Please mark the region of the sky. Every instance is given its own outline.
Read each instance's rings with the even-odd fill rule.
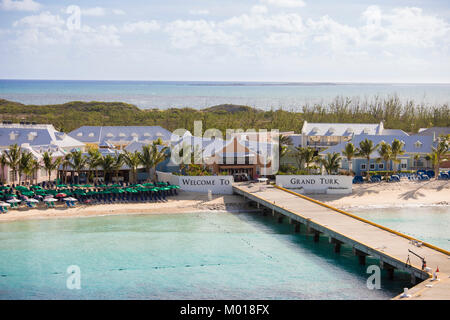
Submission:
[[[0,79],[128,80],[221,81],[324,82],[361,82],[450,83],[450,0],[373,1],[295,0],[95,0],[88,1],[76,0],[0,0]]]

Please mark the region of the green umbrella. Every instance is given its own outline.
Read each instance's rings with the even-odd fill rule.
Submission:
[[[67,186],[68,185],[60,184],[56,186],[59,188],[66,188]]]
[[[132,193],[137,193],[138,191],[134,189],[130,188],[126,188],[125,191]]]
[[[0,186],[0,189],[3,190],[7,190],[11,189],[11,187],[5,186]]]
[[[85,188],[89,188],[93,187],[93,186],[89,184],[86,184],[84,185],[81,186]]]
[[[21,192],[22,195],[29,196],[33,196],[34,194],[34,192],[30,191],[25,191]]]
[[[17,197],[17,195],[13,194],[5,194],[6,197]]]
[[[36,189],[42,189],[42,187],[38,185],[34,185],[29,188]]]
[[[150,187],[154,187],[155,185],[151,183],[146,183],[144,184],[143,185],[143,186]]]
[[[107,185],[103,184],[101,185],[97,186],[103,188],[107,187]]]
[[[82,185],[77,184],[73,184],[75,185],[72,185],[72,187],[82,187]]]
[[[29,191],[29,189],[27,187],[23,186],[16,186],[15,189],[21,191]]]

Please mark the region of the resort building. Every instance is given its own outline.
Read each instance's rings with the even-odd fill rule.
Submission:
[[[20,123],[7,123],[3,122],[0,126],[0,156],[8,150],[11,146],[16,144],[21,148],[22,152],[27,152],[42,165],[42,155],[47,152],[54,158],[62,157],[67,153],[75,149],[84,150],[85,144],[73,138],[62,132],[57,131],[52,125],[48,124]],[[15,184],[23,182],[27,179],[38,183],[49,179],[48,174],[45,169],[41,168],[35,173],[33,177],[27,177],[23,174],[19,177],[17,171],[14,177],[14,171],[6,165],[0,168],[0,178],[6,184]],[[56,170],[50,174],[52,179],[56,178],[57,171]]]
[[[356,175],[360,175],[370,171],[378,171],[393,170],[402,171],[422,169],[432,169],[432,165],[431,161],[426,160],[426,155],[432,151],[432,147],[436,145],[436,140],[431,136],[425,136],[415,135],[411,136],[405,135],[396,136],[390,135],[358,135],[353,137],[350,141],[341,143],[330,147],[318,153],[321,156],[326,156],[327,153],[339,153],[342,157],[340,169],[345,171],[349,170],[349,163],[342,152],[345,148],[345,145],[351,141],[357,148],[362,140],[368,139],[372,141],[374,145],[384,142],[390,144],[396,139],[404,143],[404,148],[405,154],[398,156],[399,163],[381,161],[377,161],[380,156],[377,150],[371,154],[369,167],[367,167],[367,159],[357,157],[352,160],[352,169]]]
[[[70,135],[57,131],[52,124],[3,123],[0,126],[0,149],[5,148],[9,148],[9,146],[16,144],[20,146],[26,144],[42,152],[51,147],[57,148],[69,153],[73,149],[77,149],[84,150],[85,144],[79,140],[70,136]]]
[[[132,142],[140,142],[148,144],[160,138],[164,143],[168,143],[170,141],[172,133],[169,131],[159,126],[84,126],[72,131],[67,135],[84,143],[88,146],[98,147],[101,145],[107,145],[119,149],[123,149]]]
[[[232,175],[236,177],[247,177],[253,179],[263,176],[275,174],[272,170],[274,152],[274,148],[278,148],[277,145],[266,142],[260,142],[253,140],[248,140],[240,135],[228,140],[201,138],[189,135],[185,135],[181,140],[172,145],[172,150],[180,150],[183,146],[189,146],[192,153],[201,152],[203,165],[214,175]]]
[[[385,135],[408,136],[408,134],[401,130],[384,128],[383,121],[377,124],[369,123],[309,123],[305,120],[300,134],[290,135],[294,147],[312,147],[318,150],[336,145],[342,143],[350,141],[354,137],[359,135],[366,136],[370,135],[373,136]]]

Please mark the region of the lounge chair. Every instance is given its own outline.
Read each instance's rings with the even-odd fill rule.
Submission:
[[[356,176],[354,177],[352,182],[355,184],[359,183],[363,183],[364,181],[362,176]]]
[[[440,172],[439,176],[438,177],[439,180],[448,180],[449,178],[449,174],[448,174],[444,172]]]

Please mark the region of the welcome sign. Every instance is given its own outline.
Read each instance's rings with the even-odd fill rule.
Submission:
[[[211,190],[212,194],[233,194],[232,185],[233,181],[234,181],[232,176],[180,176],[172,175],[171,173],[161,172],[157,172],[159,181],[168,181],[172,184],[179,185],[182,190],[195,192],[208,193],[209,190]]]
[[[332,175],[276,175],[276,184],[285,188],[290,189],[303,189],[307,193],[327,193],[331,194],[348,193],[352,192],[352,176]]]
[[[181,189],[187,191],[200,192],[207,193],[210,189],[213,194],[233,194],[232,188],[233,178],[232,176],[179,176],[179,185]]]

